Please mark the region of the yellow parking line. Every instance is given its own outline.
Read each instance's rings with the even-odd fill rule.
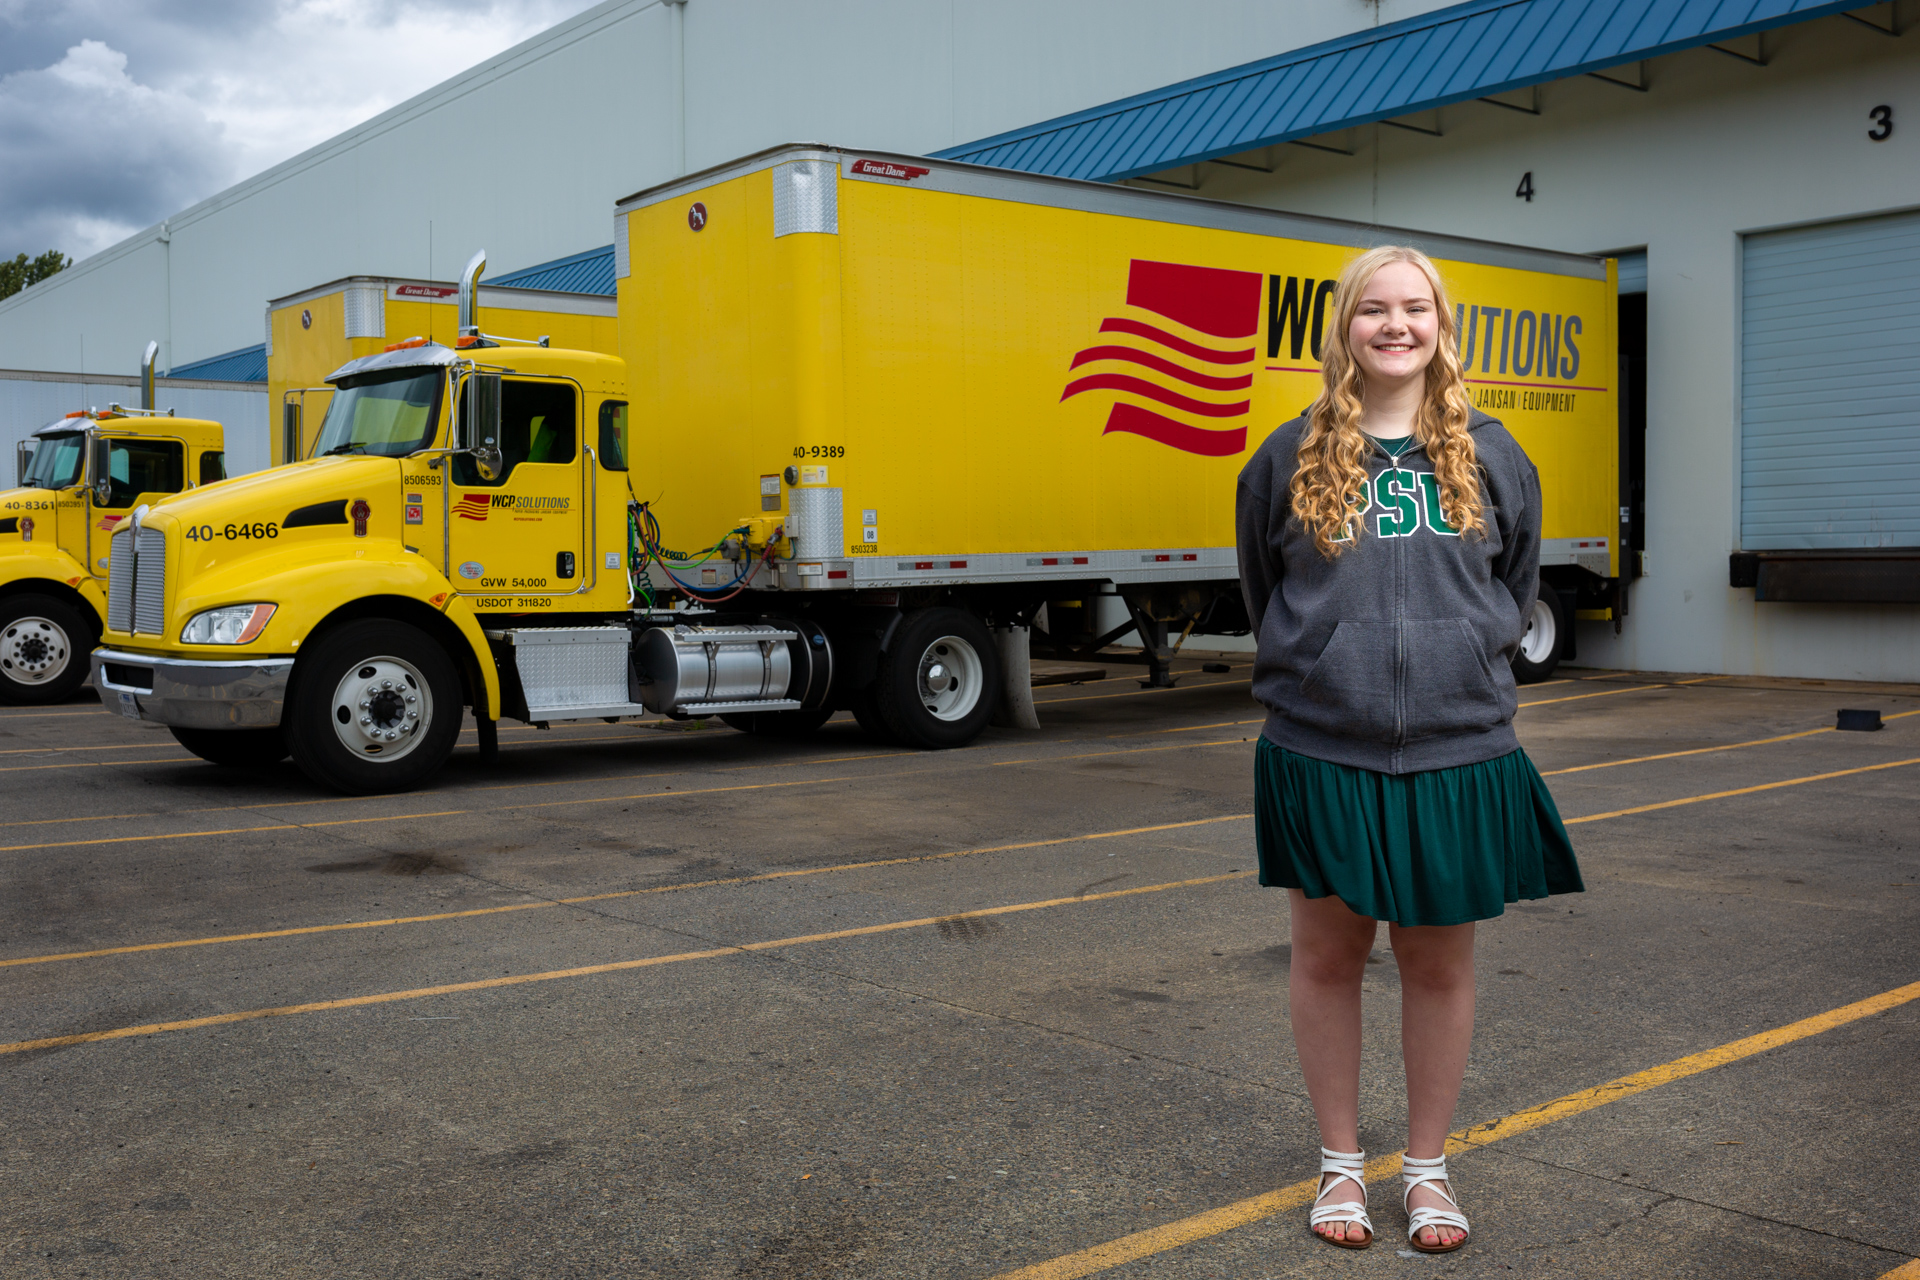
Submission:
[[[0,960],[0,968],[219,944],[440,921],[588,903],[705,888],[934,861],[1166,831],[1250,819],[1251,813],[921,855],[916,855],[682,883],[647,888],[444,913],[253,932]]]
[[[1920,1259],[1915,1259],[1882,1276],[1879,1280],[1920,1280]]]
[[[182,1020],[0,1044],[0,1055],[230,1024],[245,1021],[343,1009],[644,968],[687,961],[737,955],[924,927],[956,918],[951,914],[750,943],[728,945],[699,951],[346,998],[234,1012]],[[978,909],[958,914],[971,918],[1009,914],[1199,886],[1246,878],[1256,873],[1244,871],[1092,894]]]
[[[1119,755],[1189,749],[1219,745],[1239,745],[1245,743],[1245,738],[1213,741],[1180,743],[1146,748],[1120,749],[1099,752],[1049,757],[1026,758],[993,762],[993,767],[1034,763],[1047,763]]]
[[[1671,687],[1667,685],[1645,685],[1626,688],[1609,690],[1600,692],[1566,696],[1529,702],[1521,702],[1516,705],[1521,708],[1592,698]]]
[[[1202,684],[1180,685],[1170,687],[1139,689],[1128,692],[1093,695],[1083,695],[1067,698],[1035,699],[1035,706],[1045,706],[1075,701],[1117,698],[1225,687],[1252,683],[1250,679],[1215,681]]]
[[[824,784],[854,780],[846,777],[693,789],[574,799],[559,801],[505,804],[482,809],[459,809],[427,813],[413,812],[394,815],[269,825],[235,829],[162,833],[0,847],[0,853],[54,848],[142,842],[286,830],[298,830],[367,823],[401,821],[431,817],[547,807],[562,805],[658,799],[736,791]]]
[[[1684,750],[1544,771],[1542,776],[1552,776],[1707,753],[1725,751],[1758,745],[1764,745],[1835,732],[1835,725],[1766,738],[1716,746]],[[1882,720],[1889,721],[1920,714],[1920,709],[1886,716]]]
[[[1620,1078],[1449,1136],[1447,1155],[1469,1151],[1582,1113],[1599,1106],[1878,1014],[1920,998],[1920,982],[1915,982],[1846,1006]],[[1047,1261],[998,1274],[993,1280],[1073,1280],[1207,1238],[1308,1204],[1316,1197],[1317,1177]],[[1399,1172],[1401,1152],[1370,1159],[1364,1176],[1370,1183],[1389,1178]]]
[[[155,763],[197,762],[201,758],[190,755],[181,757],[171,757],[130,760],[90,761],[48,764],[37,766],[12,766],[0,767],[0,773],[94,767],[111,767],[123,765],[140,765]],[[123,747],[119,749],[140,749]]]
[[[1920,756],[1903,760],[1888,762],[1773,782],[1583,816],[1564,820],[1566,826],[1682,806],[1710,800],[1725,798],[1820,781],[1862,773],[1920,764]]]

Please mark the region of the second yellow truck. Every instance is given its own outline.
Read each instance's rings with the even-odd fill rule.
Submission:
[[[1140,632],[1149,679],[1161,682],[1180,638],[1244,631],[1231,535],[1234,474],[1265,433],[1313,398],[1331,280],[1354,250],[1390,237],[1422,244],[1451,278],[1476,399],[1506,421],[1541,466],[1547,509],[1544,587],[1522,676],[1552,669],[1573,607],[1613,607],[1618,529],[1612,265],[1605,260],[1397,232],[1146,192],[869,152],[794,145],[624,200],[615,219],[620,358],[487,336],[474,306],[479,259],[464,279],[456,343],[397,343],[331,371],[332,398],[303,462],[141,508],[113,536],[105,644],[93,663],[110,707],[167,725],[209,759],[294,757],[318,781],[349,792],[412,788],[445,761],[470,705],[486,751],[501,716],[537,723],[642,714],[719,715],[759,733],[801,733],[848,708],[877,733],[923,748],[968,742],[997,710],[1031,722],[1024,667],[1029,647],[1072,651]],[[1116,599],[1123,622],[1096,625],[1102,598]]]

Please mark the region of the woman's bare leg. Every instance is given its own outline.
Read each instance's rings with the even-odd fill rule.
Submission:
[[[1473,960],[1474,924],[1454,926],[1405,927],[1390,925],[1389,936],[1400,972],[1402,991],[1402,1036],[1409,1109],[1409,1156],[1427,1160],[1443,1154],[1468,1059],[1474,1021],[1475,989]],[[1454,1227],[1424,1227],[1420,1243],[1430,1245],[1450,1244],[1464,1234]],[[1451,1208],[1440,1194],[1421,1186],[1410,1197],[1411,1207]]]
[[[1290,1013],[1295,1042],[1324,1147],[1341,1152],[1358,1152],[1358,1101],[1361,1046],[1361,979],[1376,933],[1376,920],[1355,913],[1335,896],[1309,900],[1301,890],[1291,889]],[[1330,1221],[1315,1230],[1332,1239],[1363,1239],[1367,1233],[1357,1225]],[[1331,1202],[1358,1198],[1351,1184],[1341,1180],[1326,1196]]]

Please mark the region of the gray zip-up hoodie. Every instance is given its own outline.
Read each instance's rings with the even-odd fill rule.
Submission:
[[[1326,560],[1290,509],[1289,489],[1306,420],[1297,417],[1272,432],[1240,473],[1237,497],[1238,563],[1247,607],[1258,641],[1252,692],[1270,711],[1263,732],[1269,740],[1300,755],[1397,775],[1492,760],[1519,746],[1512,725],[1517,699],[1510,661],[1538,592],[1540,493],[1536,468],[1499,421],[1476,411],[1469,422],[1481,475],[1486,534],[1457,535],[1444,523],[1431,462],[1416,444],[1396,464],[1377,446],[1368,464],[1364,532],[1335,559]]]

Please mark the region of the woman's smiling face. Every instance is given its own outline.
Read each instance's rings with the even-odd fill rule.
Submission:
[[[1349,350],[1364,377],[1377,386],[1393,385],[1422,374],[1434,356],[1441,327],[1432,288],[1424,272],[1412,263],[1394,262],[1381,267],[1367,284],[1349,327]]]

